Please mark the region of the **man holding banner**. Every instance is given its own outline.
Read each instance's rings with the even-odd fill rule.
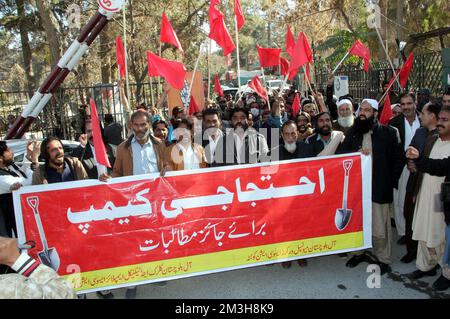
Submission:
[[[391,244],[390,205],[393,200],[393,189],[397,183],[403,167],[403,156],[398,132],[393,127],[378,125],[376,120],[378,113],[378,105],[377,101],[370,99],[364,99],[361,104],[359,111],[359,116],[356,120],[352,128],[348,131],[345,139],[337,153],[361,152],[366,155],[370,155],[373,159],[372,190],[372,241],[375,258],[364,252],[353,256],[346,265],[351,268],[355,267],[363,261],[367,261],[371,263],[377,263],[380,267],[382,275],[391,270],[389,265],[392,261]]]

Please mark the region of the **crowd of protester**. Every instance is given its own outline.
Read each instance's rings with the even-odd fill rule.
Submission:
[[[103,139],[112,168],[101,172],[95,159],[92,125],[88,116],[80,140],[80,147],[70,156],[65,156],[62,141],[55,137],[47,137],[39,147],[34,140],[28,144],[27,158],[31,164],[20,167],[14,164],[12,152],[4,142],[0,142],[0,236],[11,237],[16,234],[11,193],[23,186],[99,178],[102,182],[117,177],[143,174],[160,173],[162,177],[169,171],[187,170],[314,157],[359,152],[372,157],[372,250],[362,251],[341,255],[348,259],[345,266],[356,267],[361,261],[379,265],[382,274],[392,271],[392,244],[405,245],[405,254],[400,261],[407,263],[416,261],[417,270],[406,275],[413,280],[442,273],[433,284],[433,289],[441,291],[450,288],[450,232],[449,189],[448,185],[450,166],[450,90],[433,101],[424,90],[391,96],[393,117],[387,125],[379,122],[384,101],[361,97],[357,100],[349,95],[337,98],[333,94],[333,79],[331,76],[325,91],[309,92],[300,98],[301,109],[293,108],[296,89],[280,92],[276,91],[266,100],[253,93],[221,96],[214,101],[206,100],[204,110],[190,115],[188,109],[180,106],[171,109],[171,117],[165,118],[161,112],[167,89],[156,106],[148,108],[144,103],[139,103],[131,115],[125,137],[123,128],[108,114],[104,119]],[[0,292],[5,284],[10,285],[14,279],[5,280],[0,274]],[[16,269],[10,261],[2,272],[12,272]],[[136,297],[136,288],[127,290],[127,297]],[[105,298],[112,298],[114,293],[107,291],[98,295]],[[394,223],[399,240],[394,240],[392,229]],[[307,264],[307,260],[301,259],[297,263],[304,268]],[[282,262],[282,267],[291,268],[291,262]],[[2,260],[2,240],[0,237],[0,264]],[[69,296],[63,288],[59,297]]]

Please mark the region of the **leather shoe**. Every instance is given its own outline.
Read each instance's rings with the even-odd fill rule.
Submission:
[[[282,261],[281,266],[286,269],[291,268],[292,262],[290,261],[286,261],[288,262],[283,262]]]
[[[102,299],[114,299],[114,295],[111,291],[107,290],[108,291],[99,291],[96,293],[99,298]]]
[[[432,288],[438,291],[443,291],[448,289],[449,287],[450,289],[450,280],[441,275],[437,280],[433,283]]]
[[[384,274],[389,272],[389,274],[392,270],[389,264],[381,263],[383,262],[378,262],[377,264],[379,265],[380,269],[380,274],[383,275],[384,275]]]
[[[307,267],[308,263],[307,259],[299,259],[298,261],[297,259],[297,264],[301,267]]]
[[[360,264],[362,262],[367,260],[367,258],[365,254],[360,254],[362,255],[355,255],[347,261],[346,266],[346,267],[353,268]]]
[[[430,270],[425,272],[420,270],[417,270],[413,272],[406,275],[409,279],[413,279],[413,280],[422,278],[426,276],[435,276],[436,274],[436,268],[434,268]]]
[[[137,287],[131,287],[133,288],[128,288],[126,291],[126,299],[135,299],[136,297],[137,291]]]
[[[399,260],[404,263],[409,263],[416,259],[416,257],[417,253],[413,254],[411,253],[409,253],[405,255]]]
[[[403,236],[399,238],[397,242],[398,245],[406,245],[406,236]]]

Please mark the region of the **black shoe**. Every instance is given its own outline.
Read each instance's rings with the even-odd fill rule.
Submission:
[[[353,268],[360,264],[362,262],[367,261],[367,256],[364,254],[360,254],[362,255],[356,255],[349,259],[346,264],[346,267]]]
[[[308,263],[307,259],[299,259],[298,261],[297,259],[297,264],[301,267],[307,267]]]
[[[435,276],[436,274],[436,268],[432,268],[434,269],[425,272],[420,270],[417,270],[413,272],[406,275],[409,279],[414,279],[412,280],[423,278],[421,277],[430,276]]]
[[[108,291],[106,293],[99,291],[95,293],[97,294],[97,296],[102,299],[114,299],[114,294],[112,292]]]
[[[392,270],[390,266],[390,265],[380,262],[376,263],[379,265],[380,269],[381,275],[385,275],[383,274],[388,273],[392,272]]]
[[[449,287],[450,289],[450,280],[441,275],[437,280],[433,283],[432,288],[438,291],[443,291],[448,289]]]
[[[283,268],[287,269],[291,268],[292,262],[290,261],[286,261],[288,262],[282,262],[281,265]]]
[[[416,257],[417,253],[407,253],[407,254],[403,256],[400,260],[401,262],[405,263],[409,263],[416,259]]]
[[[393,218],[391,218],[391,227],[396,228],[396,226],[395,219]]]
[[[134,288],[128,288],[126,291],[126,299],[135,299],[136,297],[137,291],[137,287],[132,287]]]
[[[399,238],[397,242],[398,245],[406,245],[406,236],[403,236]]]

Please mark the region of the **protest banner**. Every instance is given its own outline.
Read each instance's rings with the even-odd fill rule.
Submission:
[[[156,174],[133,176],[114,179],[107,183],[91,180],[25,187],[14,193],[14,202],[20,243],[31,240],[37,243],[28,253],[57,270],[59,274],[71,281],[78,293],[82,293],[149,283],[304,258],[371,248],[371,158],[357,153],[348,155],[187,171],[169,172],[163,179]]]

